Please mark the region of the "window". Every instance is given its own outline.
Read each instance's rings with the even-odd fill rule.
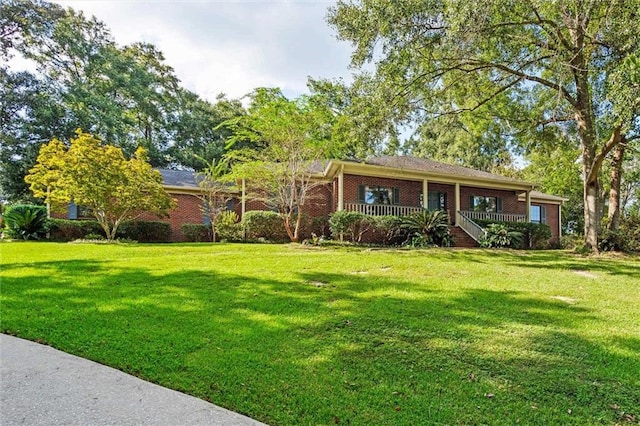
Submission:
[[[470,197],[470,207],[472,211],[485,212],[502,213],[502,198],[497,197],[478,196],[474,195]]]
[[[532,205],[530,207],[530,222],[535,223],[546,223],[546,206]]]
[[[428,202],[427,206],[428,210],[446,210],[446,193],[442,192],[428,192]]]
[[[399,204],[399,188],[391,188],[379,186],[367,186],[361,185],[359,188],[359,202],[366,204]]]
[[[67,209],[67,219],[81,219],[94,218],[92,210],[85,206],[80,205],[70,202]]]

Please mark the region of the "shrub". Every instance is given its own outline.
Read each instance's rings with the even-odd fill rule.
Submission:
[[[560,237],[560,247],[564,249],[575,250],[584,240],[584,236],[577,234],[565,234]]]
[[[342,236],[346,234],[352,242],[360,242],[364,233],[371,229],[373,222],[372,217],[358,212],[343,211],[339,211],[332,214],[329,220],[329,224],[332,236],[335,238],[339,236],[342,240]]]
[[[106,238],[101,234],[94,233],[90,233],[84,236],[85,241],[86,240],[103,240]]]
[[[409,239],[419,238],[420,247],[434,245],[444,247],[452,246],[452,238],[450,232],[448,222],[448,215],[443,210],[435,210],[431,211],[425,210],[405,217],[403,223],[403,227],[407,230]]]
[[[6,222],[6,227],[5,234],[11,238],[29,240],[35,240],[44,237],[46,232],[46,224],[47,220],[46,207],[34,205],[23,204],[11,206],[4,212],[4,219]]]
[[[621,218],[619,229],[615,231],[606,230],[599,236],[598,249],[602,251],[640,252],[640,215],[632,215],[627,217]]]
[[[69,241],[84,238],[89,234],[99,234],[104,238],[104,232],[101,226],[96,221],[90,220],[78,220],[56,219],[48,219],[47,224],[51,240]]]
[[[124,221],[119,227],[117,233],[117,238],[133,240],[140,242],[154,243],[163,242],[170,242],[171,230],[169,223],[158,221],[137,221]]]
[[[245,230],[246,239],[252,240],[265,239],[271,241],[279,242],[290,241],[285,229],[283,220],[281,215],[275,212],[269,211],[250,211],[245,213],[242,221],[242,225]]]
[[[487,220],[475,220],[476,223],[486,229],[490,224],[497,224],[502,226],[506,226],[509,231],[518,232],[522,234],[522,245],[518,248],[532,248],[537,249],[542,248],[546,248],[552,235],[548,225],[539,223],[523,222],[498,222]]]
[[[221,240],[236,241],[242,239],[242,224],[240,224],[238,215],[233,211],[223,211],[217,216],[215,226],[217,240]]]
[[[330,235],[329,218],[328,216],[319,216],[311,218],[310,232],[318,237],[326,236]]]
[[[507,247],[518,248],[522,246],[523,237],[521,232],[511,230],[504,224],[493,223],[487,226],[486,231],[487,233],[485,237],[480,243],[481,247],[492,248],[505,248]]]
[[[181,230],[185,237],[187,241],[192,242],[212,242],[212,233],[211,226],[203,224],[186,223],[181,225]]]
[[[379,238],[381,243],[387,245],[398,245],[407,240],[407,229],[403,226],[404,222],[404,218],[397,216],[375,216],[370,218],[373,220],[373,229],[375,233]]]

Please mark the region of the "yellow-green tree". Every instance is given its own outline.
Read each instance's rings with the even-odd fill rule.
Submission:
[[[147,160],[146,151],[142,148],[137,149],[133,158],[126,160],[121,149],[113,146],[102,144],[100,140],[91,135],[78,130],[76,138],[72,138],[68,148],[60,140],[54,139],[41,147],[36,164],[25,178],[35,196],[53,205],[71,202],[87,207],[92,213],[105,232],[108,240],[113,240],[122,221],[135,219],[145,212],[155,213],[160,217],[174,206],[174,202],[164,190],[160,173],[152,168]]]

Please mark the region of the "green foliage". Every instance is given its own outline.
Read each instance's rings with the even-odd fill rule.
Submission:
[[[509,231],[520,233],[522,236],[522,248],[530,248],[537,249],[546,248],[552,235],[551,231],[548,225],[540,223],[524,222],[497,222],[479,219],[474,221],[484,228],[495,224],[507,227]]]
[[[103,235],[99,233],[91,233],[84,236],[84,238],[85,240],[89,240],[100,241],[105,239],[104,235]]]
[[[620,226],[618,230],[604,230],[599,237],[598,250],[605,251],[640,252],[640,214],[635,214],[621,218]]]
[[[175,205],[175,201],[167,194],[162,186],[162,178],[158,170],[153,170],[147,160],[146,150],[142,148],[137,149],[134,157],[130,159],[125,158],[121,149],[110,145],[103,145],[100,140],[78,129],[68,148],[62,141],[55,139],[41,147],[37,162],[25,179],[36,197],[42,198],[53,204],[64,204],[72,201],[91,210],[94,216],[103,229],[108,240],[113,240],[122,221],[134,219],[145,212],[154,213],[160,217],[168,212]]]
[[[3,216],[6,223],[6,227],[4,231],[5,235],[11,238],[27,240],[41,239],[46,232],[46,223],[47,215],[45,206],[31,205],[14,205],[6,209]]]
[[[373,222],[372,217],[358,212],[344,211],[337,211],[330,216],[329,223],[331,234],[334,239],[338,238],[342,239],[345,234],[351,242],[361,242],[363,235],[372,228]]]
[[[509,229],[505,224],[493,223],[486,227],[486,236],[480,243],[481,247],[490,248],[518,248],[522,247],[523,236],[521,232],[509,230]]]
[[[259,200],[278,211],[282,215],[284,226],[290,241],[296,242],[300,240],[304,215],[295,212],[303,212],[305,204],[311,195],[312,190],[322,184],[314,179],[315,175],[312,166],[316,162],[326,158],[331,151],[331,110],[307,95],[291,100],[286,98],[279,89],[258,88],[252,95],[252,102],[247,115],[225,122],[224,126],[232,131],[234,136],[229,139],[229,147],[249,141],[250,145],[240,152],[233,153],[229,156],[235,161],[234,174],[237,179],[246,179],[251,198]]]
[[[158,167],[171,163],[200,170],[204,165],[195,155],[211,160],[222,157],[229,131],[218,127],[221,122],[243,114],[244,109],[240,100],[230,100],[221,95],[212,103],[181,87],[173,69],[167,64],[162,53],[151,44],[137,42],[124,46],[117,45],[105,24],[70,8],[39,0],[9,0],[0,2],[0,77],[0,98],[2,102],[0,122],[0,193],[12,201],[28,200],[31,195],[23,179],[34,165],[41,145],[55,137],[70,139],[77,128],[90,129],[93,134],[122,149],[126,157],[132,156],[138,147],[146,148],[151,165]],[[33,62],[33,71],[12,70],[13,64],[21,64],[25,59]],[[3,60],[16,56],[18,61]]]
[[[242,222],[245,231],[245,235],[248,240],[252,240],[265,239],[269,241],[278,242],[288,241],[289,237],[284,227],[282,216],[276,212],[268,211],[250,211],[245,213]]]
[[[239,221],[238,215],[233,211],[223,211],[218,216],[215,224],[216,236],[217,240],[232,241],[238,241],[242,239],[242,225]]]
[[[407,230],[410,243],[415,246],[433,246],[448,247],[452,245],[453,241],[450,233],[447,212],[440,210],[423,210],[423,211],[415,213],[404,218],[403,227]],[[416,243],[411,243],[415,239]]]
[[[212,231],[211,226],[203,224],[186,223],[181,225],[181,230],[185,237],[187,241],[192,242],[209,242],[213,241]]]
[[[104,239],[104,231],[97,221],[93,220],[76,220],[60,219],[50,218],[47,225],[51,239],[57,241],[70,241],[83,238],[90,234],[100,234]]]
[[[489,0],[474,2],[460,0],[383,2],[378,0],[340,1],[329,11],[327,22],[337,30],[339,38],[353,44],[352,66],[361,70],[353,85],[369,86],[366,97],[379,112],[369,121],[365,108],[364,125],[384,130],[388,125],[390,140],[401,127],[429,128],[438,117],[459,114],[455,138],[472,154],[510,153],[514,150],[536,150],[538,141],[551,146],[558,144],[558,135],[571,135],[568,140],[580,154],[582,170],[575,177],[583,176],[585,243],[595,249],[602,206],[600,194],[602,167],[609,152],[622,140],[621,134],[639,134],[638,110],[637,59],[640,55],[640,22],[637,18],[640,0],[591,2],[587,8],[581,1],[514,2],[509,0]],[[446,150],[450,148],[446,141],[435,143]]]
[[[124,221],[119,227],[117,235],[118,239],[127,239],[143,243],[158,243],[169,242],[171,239],[171,228],[169,223],[158,221],[150,221],[135,220],[131,221]]]
[[[398,245],[407,240],[407,230],[404,226],[404,218],[397,216],[388,215],[390,216],[372,216],[371,218],[373,222],[373,232],[380,237],[381,243],[388,245]]]

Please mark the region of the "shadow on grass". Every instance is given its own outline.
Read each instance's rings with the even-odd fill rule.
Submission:
[[[591,341],[580,334],[583,323],[598,321],[593,311],[554,300],[542,300],[523,293],[475,289],[446,294],[418,284],[390,278],[324,273],[299,273],[291,280],[187,270],[154,276],[142,268],[112,270],[107,263],[75,260],[37,263],[41,274],[17,278],[7,277],[2,280],[3,332],[40,340],[65,351],[83,356],[274,424],[327,423],[364,424],[484,423],[505,422],[584,424],[597,419],[608,423],[619,420],[611,405],[631,410],[640,405],[636,374],[640,367],[637,339],[612,338],[614,347]],[[524,266],[545,265],[554,257],[523,255]]]

